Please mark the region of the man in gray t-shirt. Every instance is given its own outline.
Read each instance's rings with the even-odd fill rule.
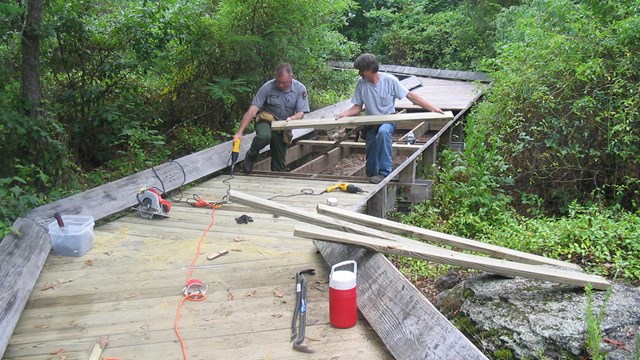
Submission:
[[[385,115],[395,113],[395,100],[406,98],[415,104],[433,112],[444,113],[441,109],[433,105],[415,93],[410,91],[403,86],[395,76],[378,72],[379,64],[376,57],[371,54],[361,54],[354,62],[354,67],[359,70],[360,78],[357,83],[355,91],[351,101],[352,107],[342,112],[336,116],[336,120],[346,116],[358,116],[364,107],[367,115]],[[366,157],[366,174],[371,183],[379,183],[392,172],[392,140],[391,136],[395,130],[395,123],[384,123],[377,126],[367,126],[363,130],[366,143],[365,147]]]
[[[271,131],[271,122],[283,120],[288,121],[302,119],[305,113],[310,111],[306,87],[300,82],[294,79],[291,66],[286,63],[281,63],[276,68],[276,78],[268,81],[259,89],[250,106],[243,116],[238,130],[232,140],[242,139],[244,130],[255,117],[255,125],[256,135],[253,140],[250,148],[246,155],[243,165],[243,171],[248,174],[252,171],[253,165],[257,159],[261,149],[270,144],[271,156],[271,171],[286,171],[285,155],[287,146],[290,142],[287,134],[281,131]]]

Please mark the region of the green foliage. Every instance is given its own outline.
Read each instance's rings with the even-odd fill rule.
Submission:
[[[0,239],[4,237],[9,231],[16,218],[25,215],[28,210],[42,205],[63,195],[60,191],[52,190],[48,195],[40,191],[31,184],[42,184],[47,187],[52,184],[52,179],[40,169],[33,165],[23,165],[17,164],[15,167],[15,176],[4,178],[0,178],[0,199],[2,199],[2,206],[0,206]]]
[[[302,6],[296,1],[262,1],[250,2],[229,0],[201,7],[190,17],[192,21],[182,41],[173,43],[176,49],[172,58],[158,64],[159,72],[165,74],[166,83],[158,98],[163,108],[160,117],[167,120],[167,125],[173,127],[187,119],[191,124],[207,126],[219,134],[229,133],[237,126],[253,95],[265,80],[273,78],[276,65],[282,61],[292,63],[296,78],[303,82],[309,90],[312,108],[318,107],[312,102],[317,98],[343,91],[343,81],[338,81],[339,89],[333,87],[336,77],[325,64],[328,59],[340,59],[355,52],[355,46],[334,30],[344,23],[343,13],[353,5],[350,1],[316,1]]]
[[[602,307],[598,315],[595,315],[595,311],[593,307],[593,301],[594,303],[592,286],[589,284],[585,287],[586,305],[585,317],[586,325],[586,339],[585,344],[591,359],[596,360],[601,360],[605,359],[606,353],[601,350],[601,345],[603,337],[602,323],[606,314],[605,309],[611,297],[612,293],[611,287],[607,290]]]
[[[169,148],[175,159],[180,156],[184,156],[217,145],[221,142],[217,139],[227,139],[231,137],[232,134],[216,132],[209,128],[197,125],[193,126],[176,127],[171,133],[172,141]]]
[[[592,273],[613,277],[618,273],[628,280],[640,280],[640,259],[636,258],[640,251],[640,235],[637,231],[640,226],[640,219],[637,214],[626,212],[616,208],[605,209],[592,205],[588,207],[582,206],[574,202],[570,207],[567,215],[558,219],[546,218],[538,218],[523,220],[520,225],[502,229],[502,233],[497,233],[486,240],[499,245],[507,246],[555,258],[565,259],[581,265]]]
[[[426,227],[435,227],[445,231],[468,237],[480,237],[492,231],[493,227],[510,223],[513,218],[509,205],[512,199],[503,193],[502,187],[510,184],[511,180],[503,175],[506,171],[507,167],[500,157],[497,145],[486,142],[487,136],[486,131],[476,126],[473,118],[469,118],[466,127],[467,136],[464,150],[459,153],[446,150],[441,156],[438,177],[434,185],[434,199],[427,203],[416,205],[414,211],[404,217],[404,221]]]
[[[631,2],[578,2],[566,0],[536,0],[500,13],[497,21],[498,57],[486,63],[488,70],[493,70],[494,84],[477,111],[479,126],[488,127],[512,168],[511,174],[519,189],[539,196],[550,209],[564,209],[573,199],[589,196],[592,201],[623,204],[628,209],[637,208],[640,190],[638,186],[640,130],[636,123],[640,113],[640,61],[636,55],[639,49],[640,17]]]
[[[364,25],[357,16],[350,21],[350,26],[343,31],[348,34],[358,34],[357,38],[365,45],[367,51],[379,54],[381,61],[387,63],[448,69],[458,69],[471,70],[477,68],[483,57],[493,56],[494,27],[491,22],[503,8],[518,4],[521,1],[462,1],[429,1],[417,2],[398,1],[364,2],[359,10],[368,21]]]
[[[414,282],[420,278],[424,277],[433,279],[438,278],[446,274],[452,268],[450,265],[427,262],[423,260],[419,260],[401,256],[393,256],[395,266],[409,279]]]
[[[499,156],[499,147],[487,141],[492,140],[486,128],[478,127],[477,115],[470,117],[465,130],[466,140],[465,149],[460,153],[445,151],[440,161],[438,177],[434,183],[433,199],[424,203],[414,205],[413,211],[400,217],[403,222],[443,232],[474,239],[518,250],[570,261],[580,265],[592,273],[612,277],[617,274],[630,281],[640,280],[640,232],[640,214],[624,211],[620,206],[604,207],[595,204],[581,205],[575,201],[568,205],[565,216],[556,218],[534,217],[525,217],[516,213],[510,197],[500,190],[511,186],[510,178],[506,175],[510,169]],[[529,216],[542,214],[540,207],[542,203],[539,197],[522,193],[520,205],[526,204]]]

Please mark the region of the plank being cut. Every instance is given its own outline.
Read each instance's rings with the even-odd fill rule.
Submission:
[[[272,123],[272,130],[280,130],[301,128],[329,129],[337,127],[355,127],[365,125],[374,125],[383,123],[420,122],[425,121],[446,122],[453,120],[453,116],[452,112],[448,111],[443,114],[432,112],[419,112],[399,114],[385,115],[351,116],[338,119],[316,119],[312,118],[294,121],[278,121]]]
[[[537,255],[502,247],[435,231],[421,228],[371,216],[329,206],[322,204],[318,204],[317,209],[318,213],[341,219],[348,219],[359,224],[398,234],[415,237],[424,240],[439,244],[446,245],[482,253],[495,257],[530,264],[543,264],[568,268],[576,270],[581,269],[578,265]]]

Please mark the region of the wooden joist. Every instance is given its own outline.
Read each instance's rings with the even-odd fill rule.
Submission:
[[[350,221],[333,218],[323,215],[307,212],[300,209],[239,192],[231,190],[230,197],[233,201],[256,208],[261,209],[316,225],[345,232],[333,237],[320,238],[321,234],[314,234],[314,239],[360,245],[378,251],[391,253],[402,252],[402,255],[458,266],[463,266],[509,277],[520,276],[578,286],[584,286],[589,283],[596,289],[607,289],[611,284],[603,277],[571,271],[561,270],[461,253],[441,248],[375,229],[356,224]],[[345,233],[359,234],[364,236],[353,237]]]
[[[402,151],[413,152],[420,149],[422,145],[393,143],[392,146],[393,149]],[[333,144],[335,142],[328,140],[300,140],[295,143],[301,145],[324,146]],[[340,147],[365,148],[366,142],[346,141],[342,141],[338,146]]]
[[[535,265],[549,265],[567,268],[577,270],[581,269],[578,265],[571,263],[524,252],[469,239],[417,227],[350,211],[343,209],[329,206],[322,204],[318,204],[317,209],[318,213],[344,220],[348,220],[358,224],[373,227],[377,229],[397,234],[414,237],[434,243],[450,246],[462,249],[486,254],[492,257],[518,262]]]
[[[384,115],[353,116],[349,117],[344,117],[336,120],[331,118],[327,119],[320,119],[314,118],[291,121],[274,121],[271,125],[273,130],[280,130],[302,128],[329,129],[339,127],[354,127],[366,125],[374,125],[393,122],[393,123],[412,122],[417,123],[425,121],[442,122],[448,122],[454,119],[452,112],[448,111],[443,114],[432,112],[420,112],[400,114]]]

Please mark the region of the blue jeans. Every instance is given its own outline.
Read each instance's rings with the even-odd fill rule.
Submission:
[[[366,173],[367,177],[379,175],[388,176],[392,171],[393,158],[392,147],[392,135],[395,129],[396,125],[392,123],[382,123],[377,129],[374,127],[366,131],[365,136],[366,143],[365,147],[366,157]]]

